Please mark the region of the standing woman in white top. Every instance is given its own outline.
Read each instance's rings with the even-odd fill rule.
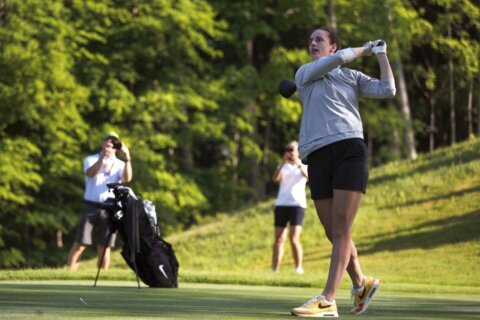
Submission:
[[[387,55],[386,42],[380,39],[373,42],[367,42],[361,47],[349,48],[341,50],[336,33],[322,26],[310,33],[309,52],[313,61],[303,65],[298,69],[295,78],[296,85],[303,109],[299,143],[299,150],[302,162],[308,163],[309,185],[317,213],[328,238],[332,243],[332,251],[327,281],[322,292],[305,303],[291,311],[292,315],[312,317],[338,317],[335,295],[346,270],[352,280],[353,314],[362,314],[379,287],[379,280],[372,277],[365,277],[361,270],[356,248],[351,236],[352,225],[360,205],[362,196],[366,191],[368,176],[367,150],[363,138],[363,130],[359,110],[359,96],[380,99],[393,97],[396,91],[394,79]],[[359,71],[340,67],[356,58],[372,55],[376,55],[380,71],[380,79],[373,78]]]
[[[307,166],[301,163],[298,151],[298,144],[295,140],[286,145],[283,157],[283,163],[278,166],[272,177],[274,181],[280,184],[277,198],[275,202],[275,240],[273,248],[272,270],[276,272],[280,271],[280,266],[284,253],[284,246],[287,235],[287,223],[290,222],[290,232],[289,234],[295,266],[296,273],[303,274],[303,269],[302,265],[303,259],[303,250],[300,241],[300,235],[305,214],[306,202],[305,188],[308,177]]]

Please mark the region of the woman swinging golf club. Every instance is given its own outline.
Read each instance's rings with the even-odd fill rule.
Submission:
[[[360,204],[362,194],[366,192],[368,176],[367,151],[363,138],[362,124],[358,108],[358,96],[378,99],[393,97],[396,91],[393,75],[386,53],[386,43],[382,40],[367,42],[364,46],[340,50],[339,40],[334,32],[324,27],[314,29],[310,37],[309,52],[313,61],[300,67],[295,76],[295,82],[303,107],[303,111],[299,141],[299,151],[303,162],[308,164],[309,185],[318,216],[325,230],[326,235],[333,245],[327,282],[322,292],[297,308],[292,309],[291,315],[313,317],[338,317],[335,296],[346,269],[352,281],[352,295],[354,299],[354,308],[350,311],[356,315],[364,312],[379,285],[379,279],[364,277],[358,259],[356,248],[351,238],[352,225]],[[339,67],[358,57],[371,55],[376,54],[381,73],[380,80],[374,79],[358,71]]]

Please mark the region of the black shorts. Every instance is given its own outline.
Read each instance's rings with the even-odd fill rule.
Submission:
[[[287,222],[289,221],[291,226],[297,225],[302,226],[305,214],[305,208],[297,206],[275,206],[275,217],[274,226],[284,228],[287,226]]]
[[[101,209],[96,205],[91,203],[85,202],[81,211],[81,215],[79,224],[77,230],[75,241],[84,245],[100,245],[104,246],[110,234],[110,230],[108,220],[108,214],[105,210]],[[107,246],[114,247],[116,237],[113,233]]]
[[[334,189],[366,192],[368,177],[368,164],[367,149],[364,140],[357,137],[336,142],[316,150],[308,156],[308,166],[309,184],[311,192],[311,198],[314,200],[332,198]]]

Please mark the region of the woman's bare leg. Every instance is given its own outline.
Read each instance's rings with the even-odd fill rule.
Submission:
[[[302,228],[302,226],[298,225],[294,225],[290,227],[290,233],[289,235],[291,244],[292,252],[295,264],[295,268],[302,268],[303,260],[303,249],[300,240],[300,236]]]
[[[284,255],[284,245],[286,240],[287,234],[287,228],[277,227],[275,227],[275,236],[273,248],[272,266],[272,270],[276,272],[280,271],[280,265]]]
[[[351,238],[351,228],[360,204],[362,194],[359,192],[343,190],[334,190],[334,197],[329,199],[314,200],[318,216],[325,230],[326,234],[333,246],[328,280],[323,293],[328,300],[334,299],[337,290],[343,276],[344,270],[347,270],[354,286],[359,287],[362,285],[363,275],[358,259],[356,248]]]

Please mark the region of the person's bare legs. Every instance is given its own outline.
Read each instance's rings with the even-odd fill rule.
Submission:
[[[67,264],[73,272],[77,270],[79,265],[80,257],[85,249],[87,247],[86,246],[77,242],[75,242],[70,251],[68,257]]]
[[[276,272],[280,271],[280,265],[284,255],[284,245],[286,240],[287,232],[287,228],[281,227],[275,227],[275,236],[273,248],[272,266],[272,270]]]
[[[97,245],[97,253],[98,257],[97,266],[98,267],[100,268],[100,264],[104,250],[105,249],[105,254],[103,258],[102,265],[101,267],[105,270],[108,270],[110,263],[111,258],[110,251],[111,253],[111,249],[109,246],[105,248],[105,246],[101,245]]]
[[[332,242],[332,217],[333,197],[328,199],[314,200],[316,211],[320,221],[324,228],[325,233],[330,242]],[[346,269],[347,273],[348,273],[354,287],[358,288],[362,285],[364,276],[359,262],[358,257],[357,250],[352,239],[351,246],[350,259]]]
[[[292,252],[295,264],[295,268],[302,268],[303,262],[303,249],[300,240],[300,236],[302,228],[302,226],[298,225],[294,225],[290,227],[290,232],[289,236],[291,244]]]
[[[333,245],[330,265],[328,277],[326,285],[322,293],[327,300],[333,300],[335,296],[345,270],[352,259],[354,273],[360,269],[356,255],[356,251],[351,238],[351,231],[352,225],[360,204],[362,193],[360,192],[344,190],[334,190],[334,194],[331,205],[331,240]],[[358,279],[359,275],[354,274],[353,279]],[[315,200],[317,208],[317,201],[326,201],[324,200]],[[352,254],[356,257],[351,259]],[[360,286],[361,284],[353,284]],[[319,203],[320,207],[323,204]]]

